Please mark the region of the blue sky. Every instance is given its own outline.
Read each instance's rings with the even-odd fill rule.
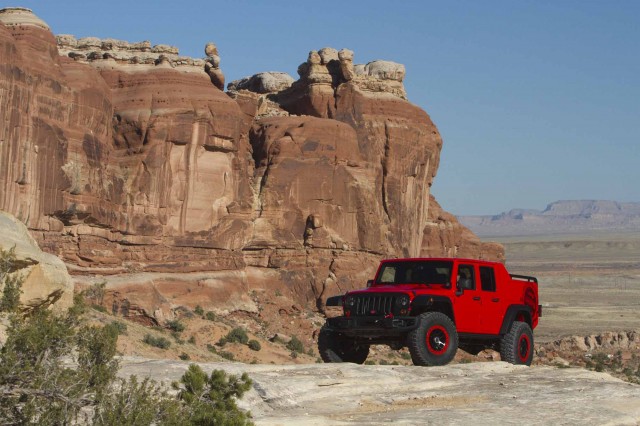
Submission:
[[[202,57],[205,43],[212,40],[219,46],[222,69],[228,81],[263,71],[285,71],[297,78],[296,67],[307,58],[308,51],[327,46],[354,49],[356,64],[382,58],[406,64],[407,70],[405,83],[410,101],[428,111],[444,138],[442,161],[432,192],[445,209],[455,214],[493,214],[513,208],[544,208],[547,203],[562,199],[603,199],[640,202],[640,1],[409,1],[231,1],[225,2],[190,0],[179,1],[32,1],[24,0],[19,5],[31,8],[58,34],[105,37],[178,46],[182,55]]]

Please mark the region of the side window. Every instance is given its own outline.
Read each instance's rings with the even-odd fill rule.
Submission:
[[[473,265],[459,265],[458,270],[458,274],[457,281],[458,285],[461,289],[470,290],[475,290],[475,278],[474,269]]]
[[[496,290],[495,276],[493,267],[488,267],[480,266],[480,275],[481,287],[483,291],[495,292]]]

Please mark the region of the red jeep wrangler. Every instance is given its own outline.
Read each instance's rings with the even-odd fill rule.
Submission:
[[[458,348],[476,354],[485,348],[499,348],[502,360],[515,364],[531,365],[533,353],[533,330],[537,325],[542,310],[538,302],[538,280],[533,277],[509,274],[503,264],[469,259],[430,258],[426,259],[391,259],[382,261],[373,280],[368,281],[366,289],[353,291],[341,296],[329,297],[326,306],[343,306],[344,316],[328,318],[319,335],[318,344],[320,355],[325,362],[342,362],[365,363],[371,344],[386,344],[395,350],[408,346],[414,365],[444,365],[452,360]]]

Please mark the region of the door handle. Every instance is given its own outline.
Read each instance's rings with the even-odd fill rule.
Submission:
[[[493,297],[492,302],[499,302],[500,299],[498,298],[494,298]]]
[[[473,297],[473,300],[478,301],[482,299],[478,296],[474,296],[476,297]]]

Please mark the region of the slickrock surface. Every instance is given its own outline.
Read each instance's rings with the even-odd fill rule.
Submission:
[[[352,51],[326,48],[311,52],[299,69],[299,79],[293,83],[283,74],[267,73],[235,85],[225,94],[220,55],[214,42],[205,44],[205,59],[183,58],[174,47],[109,39],[57,37],[28,9],[0,9],[0,119],[5,123],[0,129],[0,209],[11,213],[27,225],[44,250],[61,256],[81,282],[84,275],[132,274],[130,284],[107,285],[106,306],[138,304],[151,323],[170,316],[181,305],[221,311],[255,286],[289,295],[293,302],[311,308],[322,307],[325,297],[362,286],[371,277],[380,258],[399,256],[462,256],[503,260],[502,247],[483,243],[436,204],[429,191],[438,168],[442,139],[426,112],[409,102],[402,82],[406,72],[403,65],[381,60],[355,66]],[[135,273],[173,273],[173,279],[142,284]],[[235,280],[183,279],[185,273],[233,275]]]
[[[254,382],[253,388],[238,405],[251,411],[257,425],[398,424],[463,424],[484,425],[507,424],[546,424],[550,425],[573,424],[595,425],[610,424],[638,424],[640,420],[640,386],[623,382],[606,374],[577,369],[515,366],[502,362],[449,365],[444,367],[364,366],[349,364],[323,364],[299,366],[228,364],[200,364],[208,372],[217,368],[235,374],[247,372]],[[166,381],[179,380],[189,363],[128,358],[123,358],[121,376],[133,374]]]

